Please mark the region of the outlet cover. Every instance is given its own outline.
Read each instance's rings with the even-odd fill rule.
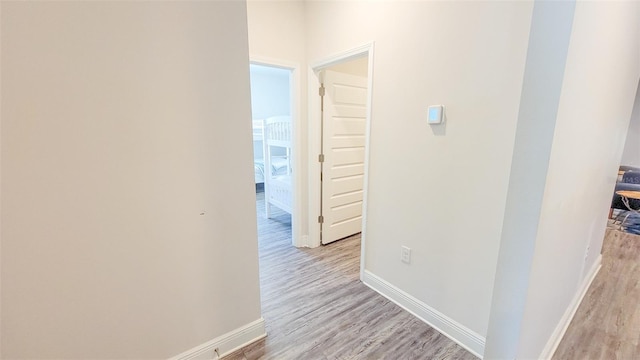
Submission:
[[[401,248],[401,261],[405,263],[409,264],[411,260],[411,250],[409,247],[403,246]]]

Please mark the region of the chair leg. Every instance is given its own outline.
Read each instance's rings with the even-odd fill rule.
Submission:
[[[613,208],[610,208],[609,217],[610,220],[612,217],[613,212]]]

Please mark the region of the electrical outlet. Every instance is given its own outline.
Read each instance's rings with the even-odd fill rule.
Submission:
[[[401,261],[405,263],[409,264],[411,260],[411,250],[409,247],[403,246],[401,248]]]

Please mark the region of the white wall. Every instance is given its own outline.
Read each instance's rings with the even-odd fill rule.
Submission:
[[[492,359],[515,359],[526,297],[540,216],[549,160],[553,138],[571,30],[574,8],[574,2],[553,3],[549,2],[537,2],[533,10],[526,66],[524,76],[510,178],[496,274],[485,357]]]
[[[636,93],[635,103],[632,114],[628,130],[621,162],[622,165],[628,165],[640,167],[640,85]]]
[[[2,110],[1,218],[2,254],[2,358],[167,358],[259,319],[260,313],[252,161],[247,36],[244,2],[2,2]]]
[[[532,4],[512,2],[493,3],[409,2],[308,2],[307,7],[307,50],[310,63],[375,40],[368,210],[366,239],[365,270],[379,277],[483,337],[487,330],[492,288],[499,243],[522,81]],[[426,123],[426,109],[430,104],[444,104],[447,109],[447,124],[430,128]],[[412,248],[412,265],[403,264],[399,257],[401,244]]]
[[[290,115],[291,106],[290,99],[290,85],[289,70],[251,64],[250,69],[251,93],[252,115],[253,119],[265,119],[272,116]]]
[[[262,119],[266,119],[273,116],[290,115],[291,111],[291,91],[290,70],[280,68],[251,64],[250,69],[251,95],[252,118],[257,120]],[[264,155],[263,141],[255,141],[253,151],[255,159],[262,159]],[[287,150],[278,147],[271,150],[277,155],[285,155]]]
[[[598,2],[578,1],[576,5],[570,42],[560,96],[556,124],[536,242],[517,358],[539,358],[550,337],[581,288],[589,272],[597,262],[601,251],[607,216],[616,179],[616,172],[622,153],[625,136],[629,123],[640,76],[640,2]]]
[[[301,65],[300,71],[306,74],[306,68],[305,37],[306,33],[305,20],[305,1],[274,1],[248,0],[247,5],[247,12],[249,35],[249,49],[251,58],[261,61],[269,61],[284,62]],[[307,77],[303,76],[302,81]]]

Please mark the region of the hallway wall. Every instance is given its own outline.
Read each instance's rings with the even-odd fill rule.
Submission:
[[[253,181],[246,12],[244,2],[1,2],[2,103],[1,108],[1,211],[2,359],[168,358],[260,319],[254,186]]]
[[[551,348],[557,328],[564,326],[563,319],[572,309],[571,304],[582,292],[594,269],[599,263],[607,218],[628,127],[640,76],[640,2],[587,2],[577,1],[576,6],[552,145],[529,285],[526,306],[517,358],[538,358],[546,355],[544,347]]]
[[[461,325],[482,342],[486,332],[511,159],[532,7],[531,3],[355,2],[308,2],[307,7],[307,52],[310,63],[374,40],[373,90],[367,230],[365,237],[365,270]],[[441,126],[428,126],[426,119],[428,105],[445,104],[447,121]],[[400,261],[400,249],[403,244],[412,249],[412,263],[408,265]]]

